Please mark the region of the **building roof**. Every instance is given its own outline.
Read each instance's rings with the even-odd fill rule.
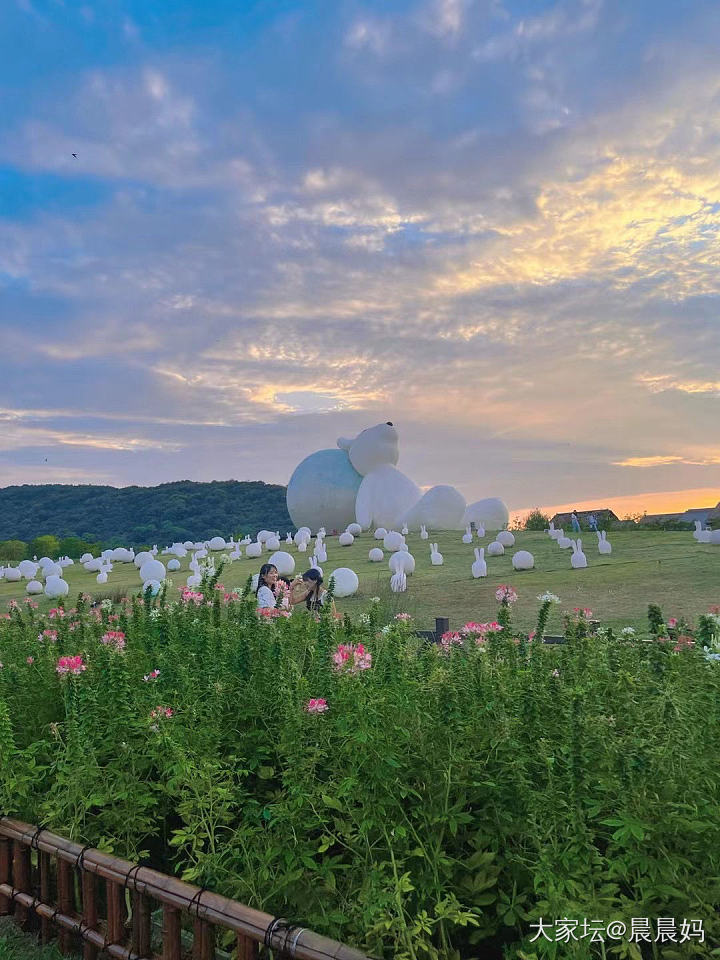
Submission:
[[[616,521],[619,519],[611,509],[607,508],[596,508],[598,509],[582,510],[575,511],[580,520],[586,519],[593,515],[599,520],[604,518]],[[573,511],[558,513],[551,518],[554,525],[570,522],[571,515]]]

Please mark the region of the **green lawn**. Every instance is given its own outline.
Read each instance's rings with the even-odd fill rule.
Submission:
[[[339,610],[357,614],[365,610],[371,596],[380,596],[391,612],[406,611],[412,614],[421,628],[432,627],[435,616],[448,616],[453,627],[468,621],[493,619],[497,605],[493,593],[500,583],[512,583],[520,596],[513,613],[520,624],[530,628],[534,622],[538,594],[550,589],[563,601],[554,610],[549,632],[560,629],[562,612],[577,606],[590,607],[598,619],[613,626],[643,626],[648,602],[659,603],[667,616],[694,618],[711,604],[720,604],[720,546],[696,543],[690,533],[625,530],[609,534],[613,549],[611,557],[598,555],[596,537],[585,534],[583,544],[588,561],[588,569],[571,570],[570,550],[562,551],[544,533],[524,532],[516,534],[516,545],[499,558],[488,558],[488,578],[477,581],[472,578],[473,547],[462,543],[460,532],[435,533],[431,539],[437,542],[446,562],[440,567],[431,567],[429,542],[412,533],[406,539],[418,565],[405,594],[390,594],[387,561],[375,565],[367,560],[369,547],[378,545],[370,534],[361,535],[351,547],[340,547],[334,537],[328,541],[328,562],[323,565],[326,581],[336,567],[349,566],[361,577],[358,595],[337,602]],[[102,597],[140,590],[141,583],[134,565],[116,564],[105,587],[98,587],[95,577],[77,564],[66,572],[72,599],[81,590]],[[243,558],[225,568],[220,579],[227,589],[242,585],[250,574],[258,571],[261,560]],[[510,557],[516,548],[531,550],[537,564],[532,571],[514,572]],[[0,583],[0,610],[9,599],[24,597],[24,584]],[[310,553],[300,555],[294,546],[288,549],[296,559],[296,573],[308,568]],[[170,574],[175,588],[184,584],[188,573],[186,558],[180,571]],[[42,597],[41,609],[52,605]]]
[[[3,917],[0,921],[0,960],[61,960],[62,955],[54,945],[42,947],[36,937],[22,932],[12,919]]]

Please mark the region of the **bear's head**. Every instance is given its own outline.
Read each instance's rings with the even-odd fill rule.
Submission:
[[[353,467],[363,477],[379,466],[387,464],[396,465],[399,459],[398,438],[397,431],[391,422],[386,422],[364,430],[355,438],[339,438],[337,444],[339,448],[347,451]]]

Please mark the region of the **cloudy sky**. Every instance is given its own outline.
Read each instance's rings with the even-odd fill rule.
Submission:
[[[605,505],[653,511],[720,501],[720,4],[715,0],[97,0],[4,0],[0,22],[0,485],[54,481],[151,484],[176,479],[259,479],[285,483],[300,458],[376,421],[394,420],[401,435],[401,468],[423,486],[450,481],[470,499],[500,494],[514,511],[538,505]]]

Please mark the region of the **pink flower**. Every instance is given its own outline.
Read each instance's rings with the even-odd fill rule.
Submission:
[[[336,672],[355,674],[362,670],[370,669],[372,664],[372,655],[367,651],[362,643],[356,645],[348,644],[339,644],[336,650],[332,655],[332,659]]]
[[[455,631],[447,631],[440,637],[440,648],[443,653],[448,654],[454,645],[462,646],[463,642],[463,638],[459,632]]]
[[[712,605],[709,609],[709,613],[717,615],[720,614],[720,605]]]
[[[400,621],[410,621],[412,618],[410,614],[401,612],[395,615],[394,619]]]
[[[677,627],[678,622],[677,618],[669,618],[667,622],[667,626],[669,629],[673,629]]]
[[[38,603],[33,600],[29,597],[25,597],[24,601],[29,608],[32,609],[37,609],[38,607]]]
[[[107,631],[100,639],[104,645],[113,647],[118,652],[122,652],[125,648],[126,644],[126,640],[124,632],[120,631]]]
[[[112,614],[108,616],[108,622],[110,623],[114,623],[119,621],[119,615],[116,614]]]
[[[500,585],[496,591],[496,599],[500,602],[510,604],[516,602],[518,598],[516,591],[510,585]]]
[[[146,682],[150,682],[156,680],[160,673],[159,669],[153,669],[149,674],[144,676],[143,679]]]
[[[58,634],[57,630],[49,629],[45,629],[42,633],[38,635],[38,641],[56,642],[57,640]]]
[[[151,711],[150,716],[153,720],[161,719],[165,718],[170,719],[174,714],[173,708],[162,706],[157,706]]]
[[[32,665],[34,662],[34,657],[30,656],[29,655],[26,659],[26,661],[28,665]]]
[[[84,663],[81,655],[75,655],[73,656],[64,656],[59,658],[56,667],[56,671],[61,675],[70,673],[77,676],[87,669]]]
[[[313,698],[308,701],[305,707],[306,712],[315,714],[319,713],[323,713],[328,710],[328,706],[326,700],[322,698]]]
[[[593,613],[591,609],[577,607],[573,608],[573,612],[580,618],[588,619],[592,617]]]
[[[62,618],[65,616],[65,612],[63,608],[60,607],[56,608],[51,608],[48,613],[48,617],[51,619],[58,618]]]
[[[273,619],[277,617],[280,612],[277,608],[270,607],[257,608],[257,614],[262,618],[269,619]]]
[[[528,637],[528,642],[532,642],[534,639],[536,635],[536,630],[534,629],[529,632]]]
[[[691,648],[696,645],[694,641],[691,636],[684,635],[679,637],[676,644],[673,648],[673,652],[680,652]]]
[[[205,599],[202,593],[194,591],[188,588],[181,588],[181,599],[184,604],[202,604]]]

